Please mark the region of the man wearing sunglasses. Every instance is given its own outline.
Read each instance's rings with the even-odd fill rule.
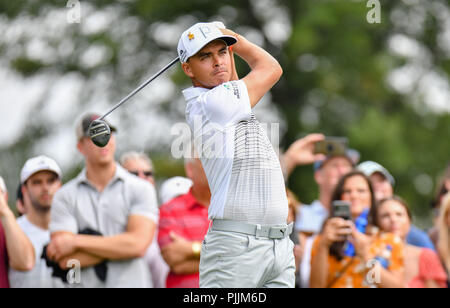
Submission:
[[[120,160],[120,164],[131,173],[149,182],[154,185],[155,183],[153,172],[153,164],[151,160],[144,153],[140,153],[131,151],[122,155]]]
[[[155,185],[155,180],[153,174],[153,164],[150,158],[144,153],[140,152],[130,151],[122,155],[120,159],[120,164],[132,174],[154,185]],[[161,255],[160,249],[157,242],[157,234],[155,231],[155,237],[147,251],[145,258],[150,270],[152,283],[153,287],[158,288],[164,288],[166,284],[166,278],[169,271],[169,267],[165,262]]]

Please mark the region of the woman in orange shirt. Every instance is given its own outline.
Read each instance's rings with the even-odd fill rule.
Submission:
[[[365,234],[358,231],[353,222],[360,218],[363,213],[371,208],[375,201],[371,182],[362,172],[354,171],[344,176],[339,182],[333,195],[333,200],[348,201],[351,205],[351,211],[352,221],[337,217],[332,217],[325,222],[322,233],[316,239],[313,245],[311,267],[311,287],[352,288],[377,287],[390,288],[403,287],[403,244],[400,237],[386,233],[380,233],[371,226],[367,226]],[[349,240],[354,246],[355,256],[344,255],[343,249],[333,249],[333,243],[348,243]]]
[[[391,197],[381,201],[371,210],[372,220],[378,228],[384,231],[393,233],[401,237],[405,245],[405,286],[412,288],[447,288],[447,276],[437,254],[432,249],[418,247],[406,244],[406,238],[411,225],[412,215],[405,201],[398,197]]]

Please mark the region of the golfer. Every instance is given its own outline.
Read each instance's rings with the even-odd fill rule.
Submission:
[[[183,71],[192,81],[193,87],[182,91],[187,103],[186,111],[187,121],[193,132],[196,149],[201,159],[212,193],[209,214],[212,224],[202,244],[200,266],[200,287],[248,288],[269,287],[294,287],[294,266],[293,244],[289,237],[293,225],[287,225],[288,203],[280,162],[265,132],[251,110],[282,76],[282,68],[270,54],[231,30],[218,28],[214,23],[198,23],[184,32],[179,40],[178,51]],[[237,76],[234,61],[234,53],[243,59],[250,66],[251,72],[240,81]]]

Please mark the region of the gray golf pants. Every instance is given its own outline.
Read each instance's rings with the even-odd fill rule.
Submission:
[[[200,261],[200,288],[293,288],[295,284],[295,264],[293,251],[294,245],[288,236],[281,239],[270,239],[266,237],[258,237],[235,232],[225,231],[218,231],[210,229],[207,234],[203,242]]]

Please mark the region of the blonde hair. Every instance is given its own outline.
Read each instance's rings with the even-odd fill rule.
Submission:
[[[443,201],[440,208],[440,212],[438,220],[438,229],[439,233],[438,244],[438,249],[441,257],[444,263],[448,270],[450,270],[450,227],[447,223],[448,220],[447,217],[449,215],[450,207],[450,193],[447,193],[444,197]]]

